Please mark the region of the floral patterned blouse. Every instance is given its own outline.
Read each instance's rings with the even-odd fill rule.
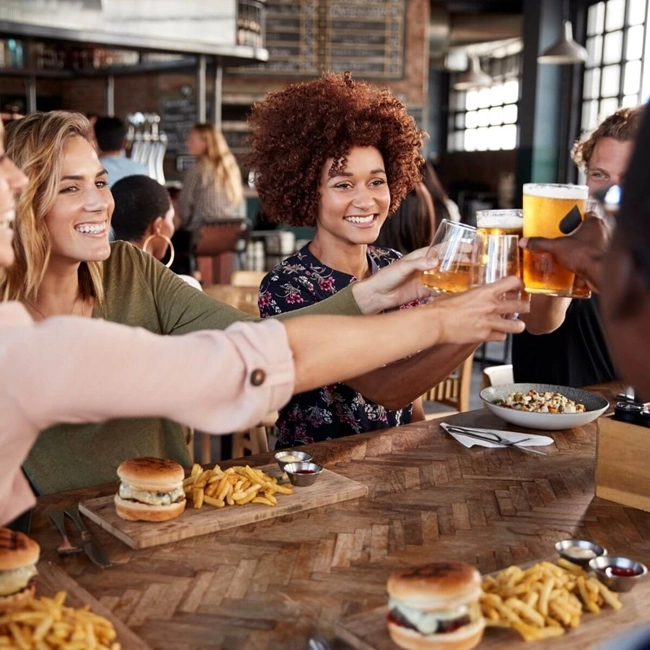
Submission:
[[[277,423],[278,441],[276,449],[311,443],[409,423],[412,416],[412,405],[396,411],[387,410],[382,406],[371,401],[345,384],[340,383],[297,394],[280,412]],[[260,286],[259,303],[260,314],[264,318],[298,309],[323,300],[356,281],[356,277],[336,270],[322,264],[309,250],[308,245],[278,265],[266,275]],[[370,247],[367,254],[372,273],[400,258],[401,254],[391,249]]]

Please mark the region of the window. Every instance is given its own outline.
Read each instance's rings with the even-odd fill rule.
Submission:
[[[481,59],[481,69],[492,77],[493,83],[491,87],[464,91],[453,90],[453,85],[460,75],[455,73],[451,79],[452,87],[450,98],[448,138],[447,151],[478,151],[515,149],[518,142],[518,105],[520,88],[521,58],[519,53],[502,57]]]
[[[634,106],[646,100],[650,91],[650,80],[648,66],[644,66],[645,50],[649,47],[645,22],[650,0],[606,0],[592,5],[588,8],[586,45],[589,55],[584,74],[582,115],[581,123],[583,131],[594,128],[600,120],[622,106]]]

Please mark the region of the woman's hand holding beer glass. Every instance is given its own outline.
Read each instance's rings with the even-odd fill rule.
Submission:
[[[476,228],[448,220],[443,220],[435,233],[433,240],[426,254],[426,258],[433,263],[433,266],[422,273],[422,283],[433,292],[439,294],[449,294],[467,291],[469,285],[470,271],[476,234]]]

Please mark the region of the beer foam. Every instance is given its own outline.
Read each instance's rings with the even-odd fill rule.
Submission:
[[[523,193],[526,195],[552,199],[571,200],[587,200],[590,188],[584,185],[539,184],[531,183],[523,184]]]
[[[523,229],[523,218],[510,215],[490,215],[488,216],[477,217],[477,227],[480,229],[496,228],[505,229]]]

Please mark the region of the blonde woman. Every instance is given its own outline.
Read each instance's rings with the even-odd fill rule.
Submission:
[[[241,174],[237,163],[227,144],[223,135],[214,125],[207,123],[199,123],[192,128],[185,143],[189,154],[196,157],[196,162],[186,173],[179,201],[179,213],[180,227],[185,230],[195,231],[204,224],[213,222],[220,218],[241,216],[241,208],[243,197]]]
[[[88,138],[89,123],[81,114],[59,111],[32,114],[7,127],[7,151],[27,176],[28,183],[17,203],[15,248],[16,265],[0,272],[0,297],[21,302],[36,323],[52,316],[71,314],[140,327],[158,334],[184,334],[203,329],[224,329],[235,322],[251,318],[193,289],[151,256],[124,242],[108,243],[108,232],[114,203],[106,181],[106,175]],[[502,340],[506,332],[520,331],[520,323],[500,318],[499,314],[526,311],[525,303],[498,300],[498,294],[513,288],[508,282],[434,305],[377,318],[377,329],[371,329],[374,319],[321,322],[319,318],[305,343],[319,349],[306,363],[314,374],[331,365],[337,378],[346,356],[359,360],[351,374],[371,374],[370,369],[429,346],[446,343],[467,344],[488,339]],[[112,420],[92,425],[68,424],[51,427],[43,432],[23,466],[39,493],[50,493],[113,481],[117,465],[126,458],[145,455],[170,458],[187,465],[191,459],[179,424],[162,418],[141,418],[126,420]],[[422,253],[405,259],[300,313],[335,314],[376,313],[425,295],[418,272],[427,267]],[[99,367],[90,381],[74,397],[83,405],[88,393],[112,403],[123,398],[118,392],[106,389],[106,376]],[[254,380],[225,371],[219,379],[207,380],[199,369],[196,374],[215,391]],[[155,379],[151,391],[165,391],[173,372],[183,379],[183,370],[160,373],[151,366],[143,369]],[[76,370],[71,367],[52,384],[63,395],[63,380]],[[338,345],[345,355],[330,354],[331,359],[319,353]],[[128,354],[119,358],[126,373],[131,373]],[[111,351],[111,338],[106,338],[96,348]],[[355,339],[360,347],[352,351],[347,344]],[[458,310],[464,311],[465,317],[458,323]],[[78,371],[85,368],[83,359],[79,359]],[[296,361],[303,350],[293,350]]]

